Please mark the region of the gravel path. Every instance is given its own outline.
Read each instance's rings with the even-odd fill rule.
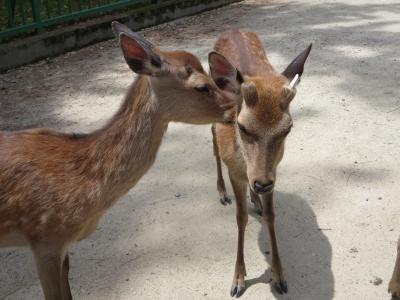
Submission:
[[[286,296],[273,295],[269,282],[270,245],[266,229],[258,216],[252,214],[246,235],[245,252],[249,287],[241,299],[282,299],[305,300],[346,299],[390,299],[386,291],[394,262],[396,240],[400,230],[400,204],[398,200],[400,129],[399,67],[400,53],[400,4],[396,1],[377,0],[331,1],[314,0],[282,1],[247,1],[145,30],[144,35],[162,48],[189,50],[201,57],[204,63],[219,33],[231,27],[247,27],[257,32],[263,40],[272,63],[281,71],[309,42],[315,42],[298,94],[291,106],[295,125],[288,139],[285,156],[280,166],[276,194],[276,225],[281,255],[290,291]],[[108,213],[94,235],[72,248],[70,277],[74,299],[228,299],[236,252],[235,206],[222,207],[217,199],[215,163],[213,158],[210,127],[171,124],[155,165],[136,187]],[[44,126],[66,131],[88,132],[101,126],[117,109],[133,77],[123,59],[114,39],[60,57],[24,67],[0,75],[0,128],[11,130],[36,126]],[[0,254],[0,299],[40,299],[42,295],[31,255],[27,250],[1,249]]]

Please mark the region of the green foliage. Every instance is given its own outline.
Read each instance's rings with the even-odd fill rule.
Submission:
[[[94,8],[114,3],[121,2],[121,0],[2,0],[5,1],[5,5],[0,5],[0,31],[5,29],[19,26],[35,22],[34,12],[36,8],[39,12],[40,18],[41,21],[48,19],[69,14],[73,12]]]

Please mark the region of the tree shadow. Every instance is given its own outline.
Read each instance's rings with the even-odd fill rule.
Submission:
[[[397,3],[381,4],[350,4],[341,2],[337,3],[321,4],[290,2],[282,4],[271,1],[264,3],[250,1],[236,4],[196,16],[194,22],[186,18],[146,29],[141,33],[163,49],[186,49],[198,55],[204,62],[218,35],[223,31],[234,27],[251,29],[258,33],[263,41],[272,63],[281,71],[307,43],[314,42],[314,48],[306,68],[307,78],[317,78],[322,81],[324,88],[333,88],[342,90],[356,101],[360,101],[389,114],[400,114],[400,102],[395,96],[400,73],[391,67],[398,59],[398,40],[393,38],[394,26],[399,24],[400,5]],[[45,60],[27,67],[22,67],[0,75],[0,129],[11,130],[37,126],[48,126],[56,129],[81,130],[82,125],[91,129],[100,124],[90,113],[93,109],[102,111],[101,117],[106,120],[109,109],[117,109],[120,100],[131,83],[132,73],[126,65],[116,41],[112,39],[53,59]],[[339,72],[343,73],[340,80],[328,81]],[[218,17],[209,22],[216,11]],[[84,118],[83,111],[89,116]]]

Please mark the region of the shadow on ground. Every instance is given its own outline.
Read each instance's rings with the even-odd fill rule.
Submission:
[[[325,300],[333,299],[334,295],[334,277],[331,269],[332,249],[328,239],[322,231],[331,229],[327,228],[320,228],[316,220],[316,216],[308,202],[297,195],[278,192],[275,192],[276,229],[279,251],[289,289],[288,296],[295,295],[296,299]],[[251,209],[250,214],[259,221],[262,226],[258,236],[258,241],[259,249],[265,258],[265,266],[267,269],[255,278],[246,279],[246,288],[245,295],[254,285],[263,284],[269,285],[272,293],[276,299],[287,299],[287,295],[278,294],[271,283],[272,273],[270,267],[272,263],[271,250],[268,229],[260,217]],[[263,265],[260,261],[260,270]]]
[[[352,4],[340,2],[330,3],[307,3],[291,2],[282,4],[276,1],[258,4],[263,1],[249,1],[220,9],[211,22],[210,17],[215,12],[209,12],[187,19],[177,21],[145,30],[144,35],[162,48],[192,50],[204,60],[220,32],[233,27],[243,27],[256,31],[261,37],[269,54],[279,60],[279,69],[283,69],[310,41],[315,43],[307,68],[306,76],[316,76],[323,79],[339,72],[343,73],[343,80],[335,87],[347,91],[349,95],[358,96],[367,104],[390,113],[400,113],[400,102],[395,92],[400,76],[400,72],[391,66],[399,60],[398,42],[393,36],[392,26],[399,25],[400,3],[378,4]],[[83,100],[82,106],[99,107],[102,98],[113,95],[123,96],[130,82],[131,74],[124,62],[114,39],[57,58],[41,62],[30,67],[23,67],[0,76],[0,128],[10,130],[43,125],[59,128],[74,128],[78,125],[72,116],[69,120],[59,113],[60,109],[67,109],[73,104]],[[388,71],[382,73],[382,68]],[[88,102],[83,101],[87,96]],[[92,100],[97,97],[98,101]]]

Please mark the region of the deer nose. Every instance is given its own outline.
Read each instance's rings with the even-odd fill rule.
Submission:
[[[254,188],[255,192],[260,194],[270,192],[272,191],[274,186],[274,182],[271,180],[270,180],[265,183],[260,183],[262,182],[256,181],[254,183]]]

